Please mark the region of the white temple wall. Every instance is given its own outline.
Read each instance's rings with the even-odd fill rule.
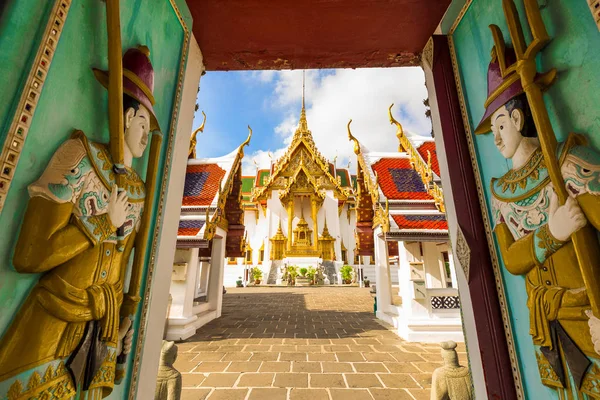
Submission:
[[[343,240],[345,246],[347,250],[347,260],[349,265],[354,265],[354,251],[356,246],[354,233],[356,226],[356,211],[350,211],[350,218],[348,218],[348,211],[349,205],[345,204],[343,207],[342,212],[339,216],[340,235]],[[341,247],[341,239],[340,241],[340,249]]]
[[[454,272],[455,286],[460,288],[461,314],[469,350],[479,349],[478,334],[476,329],[471,297],[468,284],[468,278],[465,274],[464,270],[459,261],[451,256],[451,267]],[[452,183],[446,173],[450,168],[444,151],[439,151],[437,155],[441,174],[442,186],[444,190],[444,200],[449,230],[449,235],[456,246],[457,233],[459,229],[452,190]],[[423,62],[422,65],[425,75],[431,113],[432,128],[435,133],[435,143],[437,149],[445,149],[440,116],[432,69],[428,62]],[[483,365],[479,351],[469,351],[469,363],[474,385],[474,394],[476,399],[487,399],[485,377],[483,373]],[[454,265],[460,268],[454,269]]]
[[[445,287],[444,283],[445,281],[442,276],[440,261],[442,256],[436,242],[422,242],[423,250],[423,258],[426,275],[426,284],[427,288],[443,288]]]
[[[172,297],[172,302],[169,314],[169,317],[176,318],[186,318],[192,315],[192,310],[195,288],[196,278],[196,274],[198,270],[198,249],[176,249],[173,264],[186,264],[185,271],[185,276],[180,276],[185,279],[171,280],[170,293]]]
[[[268,234],[269,238],[275,235],[279,226],[279,222],[281,218],[281,225],[283,233],[287,238],[288,233],[287,230],[288,224],[288,220],[287,211],[282,204],[279,198],[279,190],[273,190],[271,197],[267,201],[267,217],[262,216],[262,210],[258,210],[261,214],[261,218],[266,218],[268,225]],[[295,224],[293,226],[295,229]]]
[[[336,199],[332,190],[327,190],[325,199],[317,217],[319,232],[319,237],[322,234],[326,218],[329,232],[332,237],[336,239],[334,246],[336,258],[336,260],[341,261],[341,236],[338,212],[338,200]]]
[[[259,255],[261,246],[264,244],[265,254],[265,260],[262,261],[264,266],[264,261],[268,260],[267,246],[269,237],[268,213],[266,217],[261,209],[257,211],[259,217],[257,221],[255,212],[251,212],[247,221],[246,229],[248,242],[252,251],[252,260],[247,265],[258,266],[259,264]]]
[[[149,399],[154,397],[156,379],[161,352],[161,345],[169,300],[169,291],[172,269],[168,267],[173,261],[177,231],[180,217],[182,199],[189,146],[189,139],[194,117],[197,93],[202,72],[204,68],[202,54],[196,40],[192,35],[189,45],[189,49],[182,92],[181,105],[177,121],[172,158],[173,162],[169,171],[169,189],[164,204],[164,212],[159,244],[156,256],[156,267],[150,290],[149,298],[148,317],[145,328],[146,334],[141,351],[142,356],[137,389],[137,399]]]
[[[343,240],[344,245],[347,250],[347,264],[353,264],[354,254],[354,232],[355,220],[354,223],[354,227],[351,223],[353,218],[352,214],[349,222],[348,215],[348,205],[347,203],[343,206],[341,214],[340,213],[338,217],[340,233],[340,249]]]

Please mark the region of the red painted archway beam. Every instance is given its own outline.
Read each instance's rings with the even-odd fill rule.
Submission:
[[[256,0],[187,0],[193,19],[193,31],[202,51],[207,70],[245,70],[382,67],[414,65],[419,64],[419,56],[429,37],[434,33],[451,0],[370,0],[276,0],[272,1]]]

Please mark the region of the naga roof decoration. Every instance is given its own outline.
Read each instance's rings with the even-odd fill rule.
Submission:
[[[440,171],[434,139],[430,138],[431,139],[424,140],[421,144],[417,146],[417,151],[423,160],[428,162],[431,166],[432,171],[435,173],[434,180],[439,180],[440,175]]]
[[[442,189],[434,180],[434,174],[432,167],[431,157],[432,157],[431,151],[426,148],[422,151],[426,151],[428,156],[426,162],[420,153],[416,150],[411,142],[404,133],[402,126],[393,116],[391,111],[394,104],[391,104],[388,110],[389,119],[391,124],[395,124],[397,127],[397,131],[396,135],[399,141],[399,152],[405,152],[409,155],[412,168],[419,174],[424,185],[427,191],[435,201],[436,206],[440,212],[445,212],[445,209]],[[435,155],[435,160],[437,165],[437,155]]]
[[[203,110],[202,112],[204,119],[200,127],[198,128],[192,133],[188,155],[188,159],[196,159],[197,134],[204,131],[204,129],[206,121],[206,115]]]
[[[322,177],[320,185],[326,189],[333,189],[338,199],[345,200],[351,195],[351,187],[344,188],[341,183],[333,176],[329,161],[318,151],[314,142],[311,131],[308,128],[304,100],[304,94],[303,97],[299,125],[295,132],[290,145],[283,156],[276,161],[272,166],[272,170],[264,186],[259,186],[258,182],[252,196],[253,201],[263,200],[268,196],[270,191],[274,189],[287,189],[291,181],[288,177],[296,175],[299,169],[298,162],[298,158],[302,159],[309,176],[316,175]]]
[[[347,125],[348,136],[349,140],[353,142],[353,149],[357,157],[358,164],[357,173],[363,172],[364,185],[368,193],[371,197],[373,203],[378,203],[380,198],[377,177],[374,173],[371,173],[371,165],[365,160],[364,153],[368,153],[368,150],[363,146],[360,143],[353,135],[350,128],[353,119],[350,119]],[[358,186],[357,191],[362,190]]]

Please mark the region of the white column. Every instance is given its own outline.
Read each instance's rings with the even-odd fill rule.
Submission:
[[[209,305],[209,309],[217,311],[216,316],[217,318],[221,316],[222,312],[223,290],[224,269],[225,263],[225,245],[227,233],[220,228],[217,228],[216,236],[217,235],[222,237],[220,238],[215,237],[212,242],[211,265],[211,271],[209,281],[207,299]]]
[[[414,294],[411,276],[411,268],[408,257],[408,254],[404,241],[398,242],[399,254],[399,258],[398,262],[399,266],[398,270],[399,286],[399,291],[402,297],[402,303],[403,315],[409,318],[412,314],[412,302],[414,298]]]
[[[374,230],[374,238],[375,244],[374,248],[375,252],[376,291],[377,301],[377,314],[382,313],[386,313],[392,311],[391,277],[390,273],[388,251],[387,246],[382,229],[379,227]]]
[[[156,254],[156,263],[150,291],[149,309],[145,332],[145,338],[140,350],[142,354],[137,387],[137,399],[150,399],[154,398],[155,389],[167,309],[169,300],[169,288],[171,280],[172,264],[175,250],[176,238],[179,221],[189,146],[190,135],[192,131],[197,91],[201,74],[204,68],[200,49],[192,34],[190,42],[189,51],[183,86],[183,91],[180,106],[180,111],[175,133],[171,168],[169,172],[169,187],[164,204],[163,219],[160,234],[159,247]]]
[[[450,247],[450,244],[448,247],[448,254],[450,270],[452,282],[452,287],[454,288],[458,288],[457,276],[455,268],[451,245]]]
[[[437,154],[441,175],[442,185],[444,192],[444,202],[451,241],[455,244],[456,234],[458,228],[457,217],[451,189],[452,185],[447,173],[450,169],[444,150],[444,140],[442,132],[438,103],[436,95],[434,79],[431,67],[425,59],[422,65],[425,74],[426,86],[428,91],[433,131],[435,132],[435,140],[436,148],[441,150]],[[487,399],[485,379],[479,348],[478,339],[467,278],[460,267],[456,273],[457,283],[460,293],[462,321],[469,349],[469,361],[475,392],[475,399]],[[453,265],[461,266],[459,262],[452,257]]]
[[[198,249],[190,249],[186,250],[177,250],[175,259],[175,263],[180,263],[184,262],[187,263],[185,280],[172,280],[170,290],[173,299],[169,315],[169,319],[185,319],[190,318],[193,314],[193,303],[195,292],[195,284],[197,279],[198,267]]]

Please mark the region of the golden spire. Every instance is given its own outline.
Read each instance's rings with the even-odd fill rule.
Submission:
[[[203,132],[204,130],[205,125],[206,121],[206,115],[203,110],[202,113],[204,117],[204,119],[200,127],[198,128],[192,133],[188,155],[188,159],[195,159],[196,157],[196,152],[197,136],[198,132]]]
[[[298,127],[296,131],[295,136],[299,136],[310,135],[310,131],[308,129],[305,106],[305,71],[303,71],[302,97],[302,105],[300,118]]]
[[[324,226],[322,234],[323,237],[326,237],[330,235],[328,229],[326,216],[325,214],[324,225]]]
[[[306,109],[305,108],[305,70],[303,70],[303,85],[302,90],[303,88],[302,95],[302,110]]]

